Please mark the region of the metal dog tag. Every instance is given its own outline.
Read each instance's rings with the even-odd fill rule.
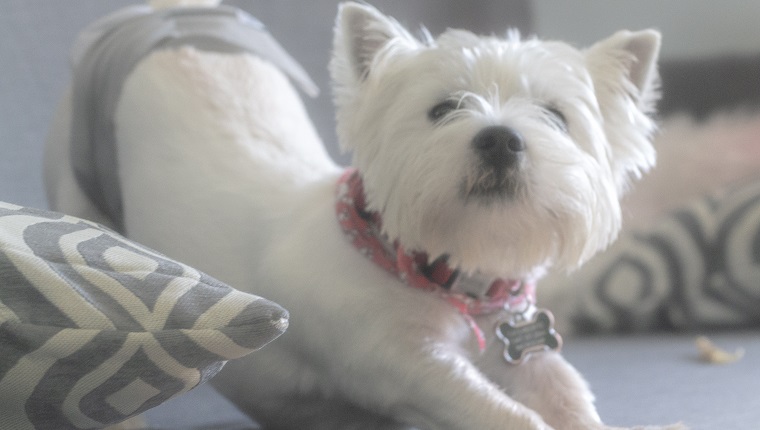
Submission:
[[[497,337],[503,341],[505,345],[503,356],[509,364],[519,364],[529,357],[532,353],[549,350],[560,350],[563,341],[554,328],[554,318],[550,311],[543,309],[537,309],[531,319],[518,322],[511,320],[497,323],[496,332]]]

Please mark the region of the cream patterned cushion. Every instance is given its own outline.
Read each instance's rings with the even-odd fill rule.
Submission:
[[[633,332],[667,329],[692,330],[710,330],[760,327],[760,181],[739,186],[720,194],[697,199],[655,223],[651,228],[627,232],[611,248],[597,257],[570,278],[575,287],[575,316],[576,330],[582,332],[618,331]]]
[[[73,217],[31,209],[0,202],[0,429],[25,429],[98,428],[121,421],[153,407],[206,381],[220,370],[227,360],[241,357],[261,347],[281,334],[287,326],[288,312],[272,302],[236,290],[198,271],[130,241],[99,225]]]

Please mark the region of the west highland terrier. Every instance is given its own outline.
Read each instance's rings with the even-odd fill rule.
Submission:
[[[220,391],[269,428],[391,428],[504,430],[605,429],[593,405],[593,396],[581,376],[559,354],[561,339],[552,327],[552,315],[535,304],[535,284],[548,269],[572,270],[611,243],[621,227],[620,196],[655,163],[653,106],[658,96],[656,64],[661,38],[656,31],[620,32],[582,51],[560,42],[522,40],[515,31],[501,39],[451,29],[435,39],[425,32],[419,39],[369,5],[346,3],[339,8],[332,63],[340,145],[353,153],[353,167],[344,171],[329,160],[292,87],[281,71],[251,53],[219,53],[187,46],[162,48],[143,58],[125,80],[113,117],[122,207],[120,224],[129,236],[241,288],[285,305],[292,315],[289,331],[265,350],[228,364],[213,383]],[[56,208],[108,222],[113,220],[86,197],[66,164],[66,150],[53,142],[48,159],[50,193]]]

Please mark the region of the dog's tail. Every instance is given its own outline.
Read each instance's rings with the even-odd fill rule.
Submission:
[[[161,9],[173,7],[179,7],[186,6],[195,7],[199,6],[206,7],[213,7],[218,6],[221,2],[221,0],[148,0],[148,4],[155,9]]]

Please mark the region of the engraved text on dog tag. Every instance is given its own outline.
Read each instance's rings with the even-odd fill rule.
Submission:
[[[505,360],[512,364],[519,364],[528,357],[531,353],[548,350],[559,350],[562,344],[562,340],[559,334],[553,328],[554,321],[553,316],[548,310],[538,309],[530,320],[520,322],[504,321],[498,323],[496,329],[497,337],[505,343],[504,356]]]

